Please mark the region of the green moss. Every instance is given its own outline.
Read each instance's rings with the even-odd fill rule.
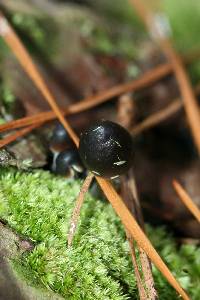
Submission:
[[[39,52],[40,55],[45,56],[45,59],[51,59],[55,54],[57,50],[57,28],[55,22],[50,17],[44,16],[38,16],[38,17],[26,14],[18,13],[14,13],[11,17],[11,22],[14,27],[31,53],[35,53]]]
[[[9,225],[19,233],[32,239],[36,244],[35,249],[30,253],[22,256],[18,264],[21,270],[32,283],[39,283],[69,299],[103,300],[108,299],[122,300],[127,299],[138,299],[136,285],[128,247],[122,227],[111,206],[107,203],[87,195],[81,214],[81,221],[72,248],[67,250],[66,243],[66,234],[75,199],[79,191],[80,182],[56,177],[44,171],[29,173],[10,170],[1,170],[0,193],[1,200],[0,205],[0,216],[8,221]],[[199,277],[199,271],[200,250],[192,246],[183,246],[178,250],[172,237],[163,229],[154,229],[149,226],[148,230],[153,242],[176,276],[193,297],[192,299],[197,299],[200,292]],[[157,286],[161,299],[177,299],[176,294],[166,282],[158,271],[154,268],[154,274]]]
[[[200,41],[198,37],[199,36],[200,18],[200,2],[195,0],[186,1],[184,0],[175,1],[173,0],[163,0],[163,7],[169,18],[170,24],[172,28],[172,35],[174,42],[176,46],[180,52],[186,52],[188,49],[200,47]]]
[[[16,99],[13,93],[7,84],[3,81],[0,84],[0,95],[1,95],[0,97],[2,104],[4,108],[7,113],[11,113],[9,112],[11,111]]]

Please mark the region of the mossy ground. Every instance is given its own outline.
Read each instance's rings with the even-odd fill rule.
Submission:
[[[24,172],[2,169],[0,173],[0,217],[6,220],[10,226],[18,233],[31,239],[36,245],[33,251],[22,255],[19,261],[15,262],[16,267],[29,280],[30,284],[40,284],[62,295],[65,299],[76,300],[80,299],[95,300],[116,299],[114,300],[138,299],[137,289],[133,273],[133,269],[123,228],[110,204],[99,199],[94,199],[91,195],[87,195],[81,214],[81,220],[71,249],[66,248],[66,236],[74,202],[80,187],[80,182],[56,177],[45,171]],[[162,228],[154,228],[148,227],[148,233],[154,245],[182,285],[189,292],[193,299],[199,299],[200,289],[200,249],[190,245],[185,245],[178,249],[174,240],[167,231]],[[178,299],[178,297],[159,272],[153,267],[154,275],[160,299]]]

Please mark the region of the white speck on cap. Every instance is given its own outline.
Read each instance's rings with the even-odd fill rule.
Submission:
[[[97,174],[95,175],[101,176],[100,173],[96,172],[97,171],[92,170],[92,173]]]
[[[115,179],[119,177],[119,175],[117,175],[109,178],[112,180]]]
[[[112,164],[119,166],[124,164],[125,163],[127,162],[125,161],[118,161],[120,162],[115,162]]]

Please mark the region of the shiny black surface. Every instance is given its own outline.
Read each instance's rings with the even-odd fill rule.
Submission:
[[[85,167],[91,171],[96,175],[108,178],[112,178],[119,175],[126,173],[132,164],[133,149],[132,138],[128,131],[121,126],[113,122],[109,121],[101,121],[96,123],[83,132],[80,139],[79,150],[80,156]]]
[[[72,145],[72,141],[67,132],[61,123],[58,123],[55,127],[53,131],[53,133],[50,142],[50,148],[55,151],[61,151],[67,148],[67,147]]]
[[[64,175],[64,176],[68,173],[71,168],[75,170],[77,172],[83,172],[83,168],[82,164],[78,151],[75,149],[69,149],[71,150],[66,150],[58,154],[58,155],[55,162],[55,173],[60,175]]]

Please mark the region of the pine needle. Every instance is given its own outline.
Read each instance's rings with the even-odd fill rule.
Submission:
[[[148,239],[135,220],[129,211],[126,207],[121,198],[117,193],[109,182],[102,178],[96,177],[97,180],[105,195],[112,205],[124,225],[128,230],[133,238],[135,239],[137,243],[146,253],[152,261],[165,277],[168,281],[185,300],[189,300],[190,299],[175,278],[163,261]]]
[[[11,135],[9,135],[4,138],[0,140],[0,148],[4,147],[10,143],[15,141],[17,139],[29,133],[36,128],[42,125],[41,124],[40,122],[39,124],[35,124],[33,125],[20,130],[15,133]]]
[[[86,178],[82,186],[76,201],[72,216],[71,220],[70,221],[69,232],[67,240],[68,242],[68,247],[70,247],[72,243],[73,239],[77,227],[79,216],[80,218],[80,212],[84,199],[85,195],[87,192],[91,184],[92,180],[94,177],[95,176],[91,173],[89,173],[89,174]]]
[[[173,70],[176,76],[177,82],[178,82],[184,106],[191,132],[199,154],[200,154],[200,134],[199,136],[200,128],[200,114],[198,109],[198,105],[196,100],[194,94],[190,81],[186,73],[181,59],[174,49],[171,43],[160,24],[156,22],[155,15],[144,1],[140,0],[129,0],[133,6],[136,12],[146,26],[150,34],[155,40],[159,45],[161,49],[166,56],[168,58],[172,65]]]
[[[110,100],[114,97],[118,96],[121,94],[131,91],[136,91],[149,85],[155,82],[165,76],[169,74],[172,70],[170,63],[165,63],[149,71],[144,74],[139,78],[124,84],[117,85],[100,93],[96,95],[85,98],[79,102],[68,106],[67,108],[62,109],[62,113],[67,116],[70,115],[85,111]],[[0,132],[6,131],[8,130],[15,129],[34,124],[40,122],[47,122],[56,119],[57,117],[53,110],[46,112],[40,113],[33,116],[26,117],[3,124],[0,125]],[[184,59],[185,63],[189,63],[200,56],[200,51],[196,51],[198,52],[193,52],[187,55]]]
[[[200,221],[200,211],[198,207],[195,204],[191,198],[180,184],[175,179],[173,182],[173,186],[177,194],[182,202],[189,210],[197,220],[199,223]]]

